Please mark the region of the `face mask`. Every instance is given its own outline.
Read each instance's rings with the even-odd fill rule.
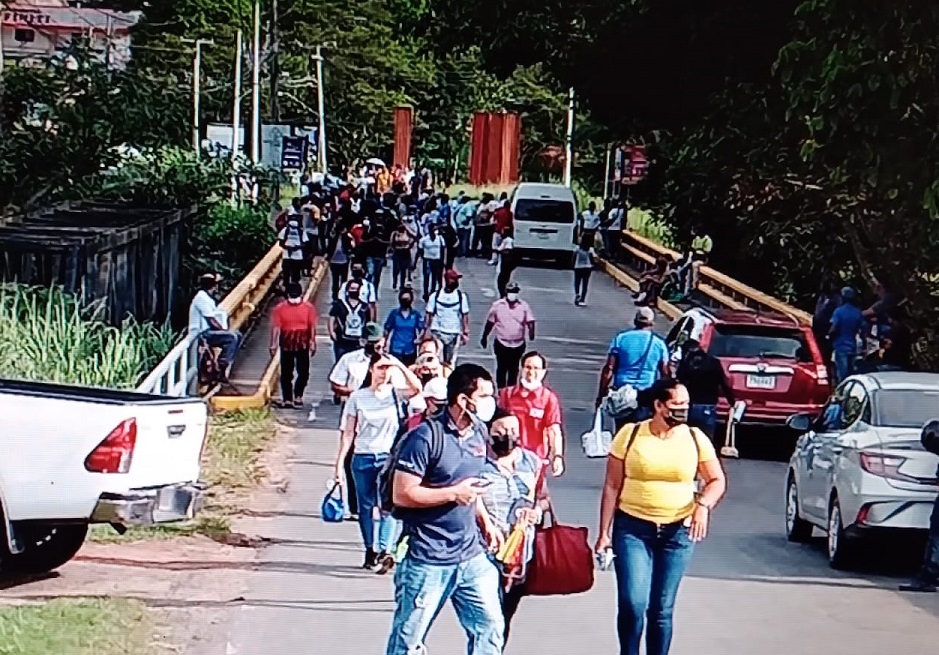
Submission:
[[[288,303],[295,305],[300,304],[302,300],[301,296],[296,298],[288,298]]]
[[[406,311],[410,310],[413,304],[413,300],[409,299],[402,299],[400,302],[400,306],[402,310]]]
[[[488,424],[492,419],[495,414],[496,408],[497,406],[495,398],[490,396],[490,397],[481,398],[473,403],[476,408],[475,412],[470,412],[470,415],[476,420],[484,424]]]
[[[347,295],[350,300],[358,300],[360,295],[360,291],[351,291],[347,293]]]
[[[686,408],[667,408],[668,412],[664,418],[667,424],[673,427],[687,422],[689,417],[689,408],[685,407]]]
[[[491,435],[491,444],[493,452],[497,457],[504,457],[510,454],[517,446],[518,441],[517,437],[516,437],[505,434],[501,435]]]
[[[445,290],[452,293],[452,292],[456,291],[459,285],[456,283],[447,283],[445,286]]]
[[[517,293],[507,293],[506,296],[507,301],[511,303],[514,303],[518,301],[519,297]]]
[[[364,271],[360,270],[355,270],[351,273],[355,279],[361,279],[364,275]]]
[[[521,386],[525,389],[529,391],[533,391],[538,389],[542,387],[543,383],[541,379],[529,380],[524,378],[520,378],[519,382]]]

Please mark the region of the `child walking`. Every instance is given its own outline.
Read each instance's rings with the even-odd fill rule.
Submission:
[[[581,239],[578,248],[575,252],[574,265],[574,286],[575,296],[574,303],[577,307],[586,305],[586,298],[589,280],[595,264],[596,252],[592,244],[593,240],[591,234],[584,234]]]

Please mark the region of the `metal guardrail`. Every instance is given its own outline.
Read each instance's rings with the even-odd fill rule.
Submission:
[[[198,336],[186,334],[167,354],[138,386],[136,392],[179,397],[198,395]],[[218,305],[229,315],[229,330],[239,330],[245,325],[258,306],[269,293],[280,272],[283,250],[276,243],[268,252]]]
[[[770,311],[789,315],[802,324],[811,325],[812,319],[811,314],[740,282],[708,266],[703,266],[700,271],[700,282],[698,290],[722,306],[737,309],[751,309],[765,312]],[[676,252],[628,230],[623,230],[621,248],[633,259],[641,263],[652,265],[658,256],[681,257],[680,253]]]

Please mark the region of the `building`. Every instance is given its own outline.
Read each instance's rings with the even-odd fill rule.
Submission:
[[[36,65],[66,50],[86,38],[91,49],[113,69],[123,69],[130,59],[131,29],[142,16],[142,12],[124,12],[79,6],[83,4],[64,0],[42,0],[12,2],[2,2],[2,21],[0,25],[0,43],[4,60],[21,65]]]

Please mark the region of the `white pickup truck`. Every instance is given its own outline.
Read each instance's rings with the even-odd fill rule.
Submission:
[[[0,437],[6,444],[6,459],[0,461],[0,505],[4,534],[0,542],[0,570],[4,573],[41,573],[53,570],[71,559],[79,551],[91,523],[108,523],[120,532],[131,526],[144,526],[191,519],[203,503],[205,486],[199,482],[201,458],[207,434],[207,406],[200,398],[173,398],[113,390],[40,383],[0,380]]]

